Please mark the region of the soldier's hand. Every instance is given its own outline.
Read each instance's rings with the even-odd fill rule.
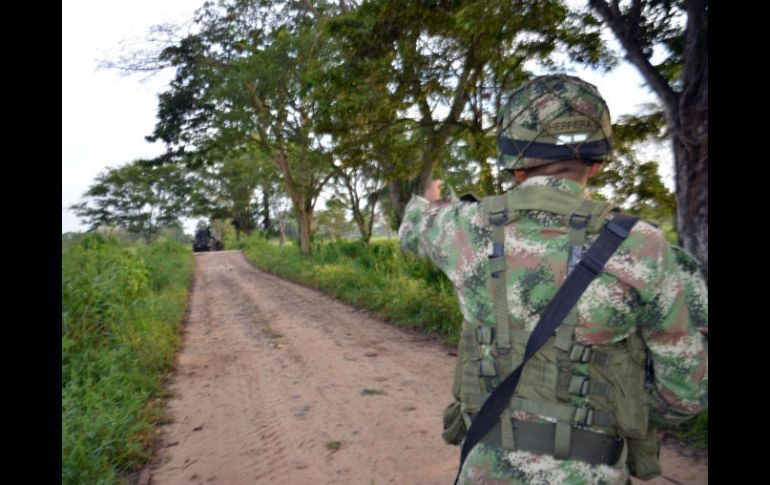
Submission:
[[[443,184],[442,180],[437,179],[430,181],[425,191],[423,197],[430,202],[431,202],[441,199],[441,188]]]

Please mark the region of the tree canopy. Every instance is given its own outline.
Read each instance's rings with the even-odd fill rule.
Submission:
[[[619,38],[629,60],[645,59],[650,84],[661,96],[660,109],[614,121],[616,158],[591,185],[595,194],[609,193],[613,200],[646,217],[672,222],[675,207],[680,238],[687,228],[682,221],[682,164],[677,165],[677,201],[662,183],[654,160],[641,160],[634,147],[643,140],[665,138],[683,127],[670,105],[672,91],[680,107],[691,94],[688,85],[700,90],[705,81],[695,81],[691,73],[707,66],[704,47],[692,29],[702,19],[699,2],[637,1],[624,5],[591,0],[582,7],[559,0],[374,0],[368,1],[222,0],[203,4],[188,30],[182,33],[171,25],[154,28],[157,50],[132,54],[111,63],[128,73],[174,70],[174,78],[158,100],[158,123],[147,139],[163,141],[169,150],[158,160],[189,176],[191,210],[197,215],[230,219],[239,231],[286,229],[286,219],[280,200],[289,199],[302,252],[311,252],[311,234],[338,236],[342,214],[355,224],[364,240],[368,240],[380,211],[397,228],[407,201],[434,176],[445,177],[456,189],[482,195],[502,192],[509,181],[496,165],[496,119],[505,94],[533,76],[533,68],[560,71],[569,62],[608,72],[619,62],[600,34],[607,27]],[[331,202],[320,218],[313,215],[323,192]],[[649,63],[655,49],[664,48],[665,59],[655,66]],[[692,142],[693,133],[674,136]]]

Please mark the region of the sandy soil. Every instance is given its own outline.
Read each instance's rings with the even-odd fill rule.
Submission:
[[[145,485],[198,484],[452,484],[458,462],[459,448],[445,445],[441,438],[441,411],[451,400],[450,390],[455,357],[433,339],[398,329],[321,293],[277,278],[252,267],[238,251],[198,254],[183,347],[169,389],[175,395],[166,403],[171,420],[161,427],[156,463],[144,470],[139,481]],[[659,478],[649,484],[706,483],[707,459],[698,463],[668,447],[663,450],[665,475],[675,481]]]

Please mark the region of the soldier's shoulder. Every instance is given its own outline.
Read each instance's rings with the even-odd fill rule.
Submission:
[[[666,240],[663,232],[654,222],[643,219],[639,219],[630,231],[629,242],[632,245],[649,247],[651,249],[664,250],[668,244]]]

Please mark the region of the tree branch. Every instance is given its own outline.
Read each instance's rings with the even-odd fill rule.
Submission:
[[[663,101],[669,113],[675,112],[679,95],[671,87],[665,79],[650,62],[644,54],[636,36],[632,37],[628,34],[632,29],[625,23],[622,15],[617,8],[617,1],[613,0],[613,8],[603,0],[589,0],[590,6],[596,10],[605,21],[626,50],[626,58],[637,67],[645,80]],[[672,123],[676,119],[670,116]]]

